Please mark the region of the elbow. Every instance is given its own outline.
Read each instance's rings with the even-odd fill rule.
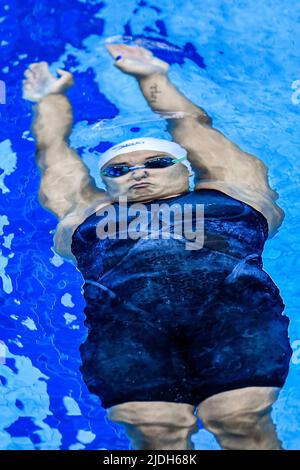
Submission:
[[[213,126],[213,122],[211,117],[205,114],[206,115],[201,115],[197,117],[199,123],[206,126],[211,127]]]
[[[65,207],[63,207],[63,204],[58,201],[54,201],[46,196],[44,192],[40,190],[38,194],[38,200],[41,206],[46,210],[50,212],[55,216],[57,220],[60,220],[65,214]]]

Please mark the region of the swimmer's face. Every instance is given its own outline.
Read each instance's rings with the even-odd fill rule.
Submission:
[[[189,172],[187,167],[180,162],[168,167],[162,168],[143,168],[135,169],[122,176],[114,177],[102,176],[108,195],[113,201],[117,201],[120,196],[126,196],[128,201],[149,201],[162,198],[175,196],[189,190]],[[146,162],[154,158],[165,156],[172,156],[170,153],[150,150],[142,150],[125,153],[117,156],[108,161],[101,169],[102,170],[114,164],[124,164],[130,166],[142,165]]]

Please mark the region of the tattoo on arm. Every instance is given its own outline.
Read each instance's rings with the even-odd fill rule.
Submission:
[[[160,76],[153,80],[153,77],[146,77],[145,82],[143,79],[140,83],[143,93],[150,105],[152,105],[154,110],[158,109],[166,114],[174,112],[177,113],[183,113],[190,114],[202,124],[212,126],[212,120],[203,109],[195,105],[177,90],[175,86],[170,83],[167,77]],[[177,110],[172,112],[169,108]],[[147,80],[151,80],[149,84]]]
[[[157,101],[157,95],[162,92],[158,89],[157,84],[158,83],[153,83],[150,87],[151,92],[150,97],[150,103],[156,103]]]

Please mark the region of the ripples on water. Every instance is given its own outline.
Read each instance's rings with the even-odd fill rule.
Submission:
[[[134,80],[113,67],[111,59],[104,47],[105,43],[121,42],[149,47],[156,56],[170,63],[170,78],[188,97],[207,110],[217,127],[245,150],[261,157],[270,168],[271,183],[280,195],[279,203],[286,213],[286,220],[278,235],[266,245],[265,268],[279,286],[286,305],[286,313],[291,319],[290,333],[294,354],[289,377],[273,412],[285,448],[296,449],[300,447],[297,418],[299,414],[300,394],[296,378],[300,363],[299,354],[300,346],[298,322],[297,279],[298,274],[299,176],[297,121],[300,108],[291,103],[292,83],[298,76],[298,52],[295,39],[299,6],[293,1],[286,4],[283,12],[281,2],[271,0],[262,5],[259,17],[255,5],[236,3],[228,7],[224,2],[208,1],[203,8],[194,8],[191,0],[174,7],[174,2],[166,2],[157,6],[120,0],[116,16],[115,6],[94,1],[83,2],[74,0],[58,7],[37,1],[19,5],[17,16],[12,4],[7,4],[1,12],[1,76],[7,87],[7,105],[0,105],[2,126],[0,144],[0,189],[4,200],[0,216],[0,234],[2,242],[0,265],[2,284],[0,326],[0,448],[7,449],[128,449],[128,440],[120,427],[108,421],[97,397],[88,393],[79,372],[79,346],[85,337],[81,275],[73,266],[53,252],[52,238],[56,223],[54,216],[40,206],[37,198],[40,176],[34,160],[34,141],[29,131],[32,113],[30,104],[21,99],[20,89],[24,71],[31,62],[47,60],[53,73],[59,66],[75,73],[75,86],[67,93],[74,107],[74,127],[70,141],[90,168],[98,184],[97,157],[112,144],[125,139],[143,135],[169,138],[165,130],[165,119],[149,110]],[[197,448],[219,448],[213,438],[203,429],[194,438]]]

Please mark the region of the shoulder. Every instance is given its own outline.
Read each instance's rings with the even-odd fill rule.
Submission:
[[[61,219],[57,225],[53,239],[55,252],[61,256],[68,261],[76,264],[76,259],[73,254],[71,250],[72,242],[72,238],[74,233],[79,226],[89,217],[94,213],[111,203],[108,201],[103,201],[95,200],[94,202],[83,208],[78,207],[72,211],[68,213]]]
[[[273,238],[276,234],[284,219],[285,215],[284,211],[276,203],[273,198],[272,198],[265,193],[257,191],[254,193],[252,189],[247,190],[247,187],[239,187],[220,182],[200,182],[195,185],[195,191],[198,191],[202,189],[215,189],[228,195],[235,199],[243,202],[252,207],[263,215],[267,221],[268,225],[268,238]]]

